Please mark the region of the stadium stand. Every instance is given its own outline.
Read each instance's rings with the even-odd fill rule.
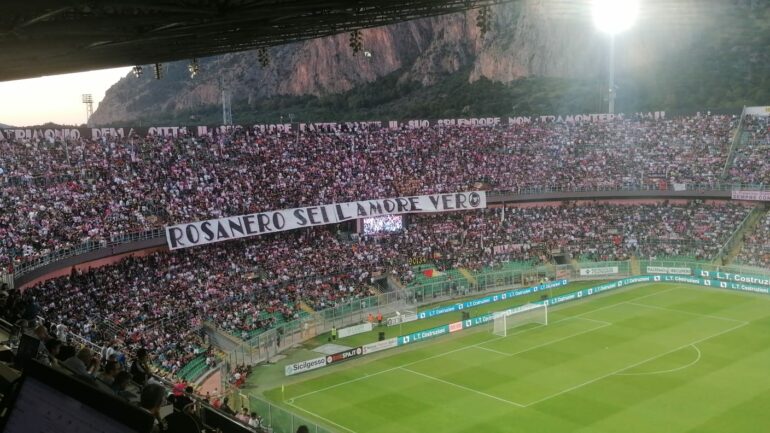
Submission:
[[[115,264],[45,281],[25,291],[8,310],[10,322],[38,314],[52,322],[60,323],[99,346],[116,343],[129,353],[143,346],[150,350],[152,360],[164,371],[188,379],[205,369],[206,345],[200,331],[202,320],[207,320],[245,340],[266,329],[304,314],[298,305],[302,302],[319,310],[373,295],[369,285],[372,276],[389,273],[409,285],[421,272],[409,265],[419,260],[449,271],[444,278],[464,279],[455,269],[481,270],[519,263],[529,264],[550,261],[550,252],[557,249],[591,260],[626,260],[633,254],[649,258],[675,257],[702,260],[711,259],[751,209],[742,205],[730,203],[713,205],[695,201],[685,204],[629,205],[607,204],[567,204],[413,216],[406,231],[387,235],[363,236],[357,241],[343,241],[326,228],[274,234],[247,241],[237,241],[169,253],[159,252],[142,258],[128,258]]]
[[[297,206],[414,194],[466,190],[479,181],[501,192],[531,188],[598,188],[640,186],[656,188],[681,183],[716,183],[724,167],[737,117],[725,116],[694,116],[665,120],[629,120],[599,123],[538,123],[492,128],[450,127],[415,129],[289,134],[241,130],[213,137],[106,137],[96,141],[84,139],[51,142],[23,140],[0,141],[0,209],[0,266],[6,268],[86,242],[104,245],[141,231],[174,223]],[[750,182],[761,180],[766,170],[762,159],[750,157],[757,165],[735,171],[731,180]],[[743,158],[736,158],[741,168]]]
[[[763,267],[770,267],[770,214],[766,214],[764,219],[757,225],[751,233],[746,234],[743,246],[737,258],[737,261],[748,265]]]
[[[380,197],[467,190],[480,183],[504,192],[540,187],[562,189],[638,187],[666,189],[669,184],[718,183],[726,163],[737,118],[728,116],[696,116],[665,120],[633,120],[583,124],[543,123],[491,128],[440,127],[410,130],[349,131],[292,135],[241,130],[214,137],[137,137],[66,141],[0,141],[0,266],[11,272],[20,264],[88,242],[103,245],[166,224],[298,206]],[[136,352],[147,349],[152,376],[157,380],[195,382],[217,362],[202,328],[206,320],[243,341],[302,315],[372,296],[373,276],[389,275],[406,287],[426,281],[425,271],[436,269],[442,273],[429,279],[473,285],[476,277],[494,269],[522,269],[552,261],[554,252],[592,261],[663,258],[712,261],[752,208],[740,203],[692,201],[688,202],[624,203],[558,203],[431,215],[411,215],[403,232],[347,238],[328,227],[289,232],[191,249],[130,257],[96,269],[73,269],[69,275],[41,282],[23,291],[10,291],[4,299],[3,319],[22,328],[41,322],[39,359],[51,365],[65,362],[82,374],[120,383]],[[741,126],[745,132],[729,175],[732,182],[766,182],[767,123],[748,117]],[[766,218],[760,230],[748,235],[740,260],[757,265],[769,265],[766,240],[770,223]],[[140,397],[139,387],[112,389],[113,394]],[[247,371],[236,370],[227,380],[240,385]],[[85,351],[75,353],[75,344],[103,354],[100,360]],[[112,356],[120,368],[106,361]],[[68,355],[55,361],[58,352]]]
[[[736,150],[735,157],[730,172],[731,176],[736,182],[766,185],[770,184],[770,172],[767,168],[768,161],[770,161],[770,122],[768,117],[758,117],[747,115],[743,119],[739,146]]]

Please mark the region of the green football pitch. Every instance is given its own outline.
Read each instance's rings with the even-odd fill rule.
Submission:
[[[326,369],[324,373],[286,386],[283,396],[278,388],[265,394],[274,401],[339,433],[474,432],[655,432],[741,433],[770,431],[770,297],[687,285],[647,284],[551,308],[547,325],[528,325],[510,330],[505,338],[492,335],[491,326],[415,344],[412,349],[392,351]]]

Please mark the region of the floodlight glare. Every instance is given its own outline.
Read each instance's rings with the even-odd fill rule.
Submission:
[[[636,20],[639,12],[639,0],[593,0],[592,5],[592,13],[595,26],[601,31],[613,35],[620,33],[630,28]]]

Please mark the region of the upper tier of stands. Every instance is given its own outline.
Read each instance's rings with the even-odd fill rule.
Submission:
[[[738,137],[740,141],[729,173],[731,178],[738,179],[744,182],[754,184],[770,184],[770,171],[766,169],[770,156],[770,117],[755,117],[748,115],[743,120],[741,136]]]
[[[537,123],[490,128],[451,127],[330,133],[270,134],[241,130],[213,137],[147,137],[105,138],[95,141],[84,139],[52,142],[22,140],[0,141],[0,267],[5,268],[86,241],[109,241],[139,231],[174,223],[298,206],[423,193],[448,192],[472,189],[479,181],[494,190],[516,190],[535,187],[584,188],[639,186],[656,188],[677,183],[714,183],[721,180],[738,118],[727,116],[697,116],[663,120],[628,120],[598,123]],[[749,156],[736,156],[736,169],[729,171],[728,182],[766,182],[769,165],[765,147],[757,145]],[[766,124],[746,124],[757,130],[751,143],[766,143]]]

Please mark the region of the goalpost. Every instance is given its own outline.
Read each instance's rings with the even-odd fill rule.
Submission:
[[[394,315],[386,319],[386,326],[392,326],[417,320],[417,312],[410,310],[405,310],[401,312],[397,311],[396,310]]]
[[[543,325],[548,325],[548,309],[545,303],[540,304],[530,303],[516,308],[494,313],[493,326],[493,334],[498,336],[505,337],[509,329],[530,323],[535,323]]]

